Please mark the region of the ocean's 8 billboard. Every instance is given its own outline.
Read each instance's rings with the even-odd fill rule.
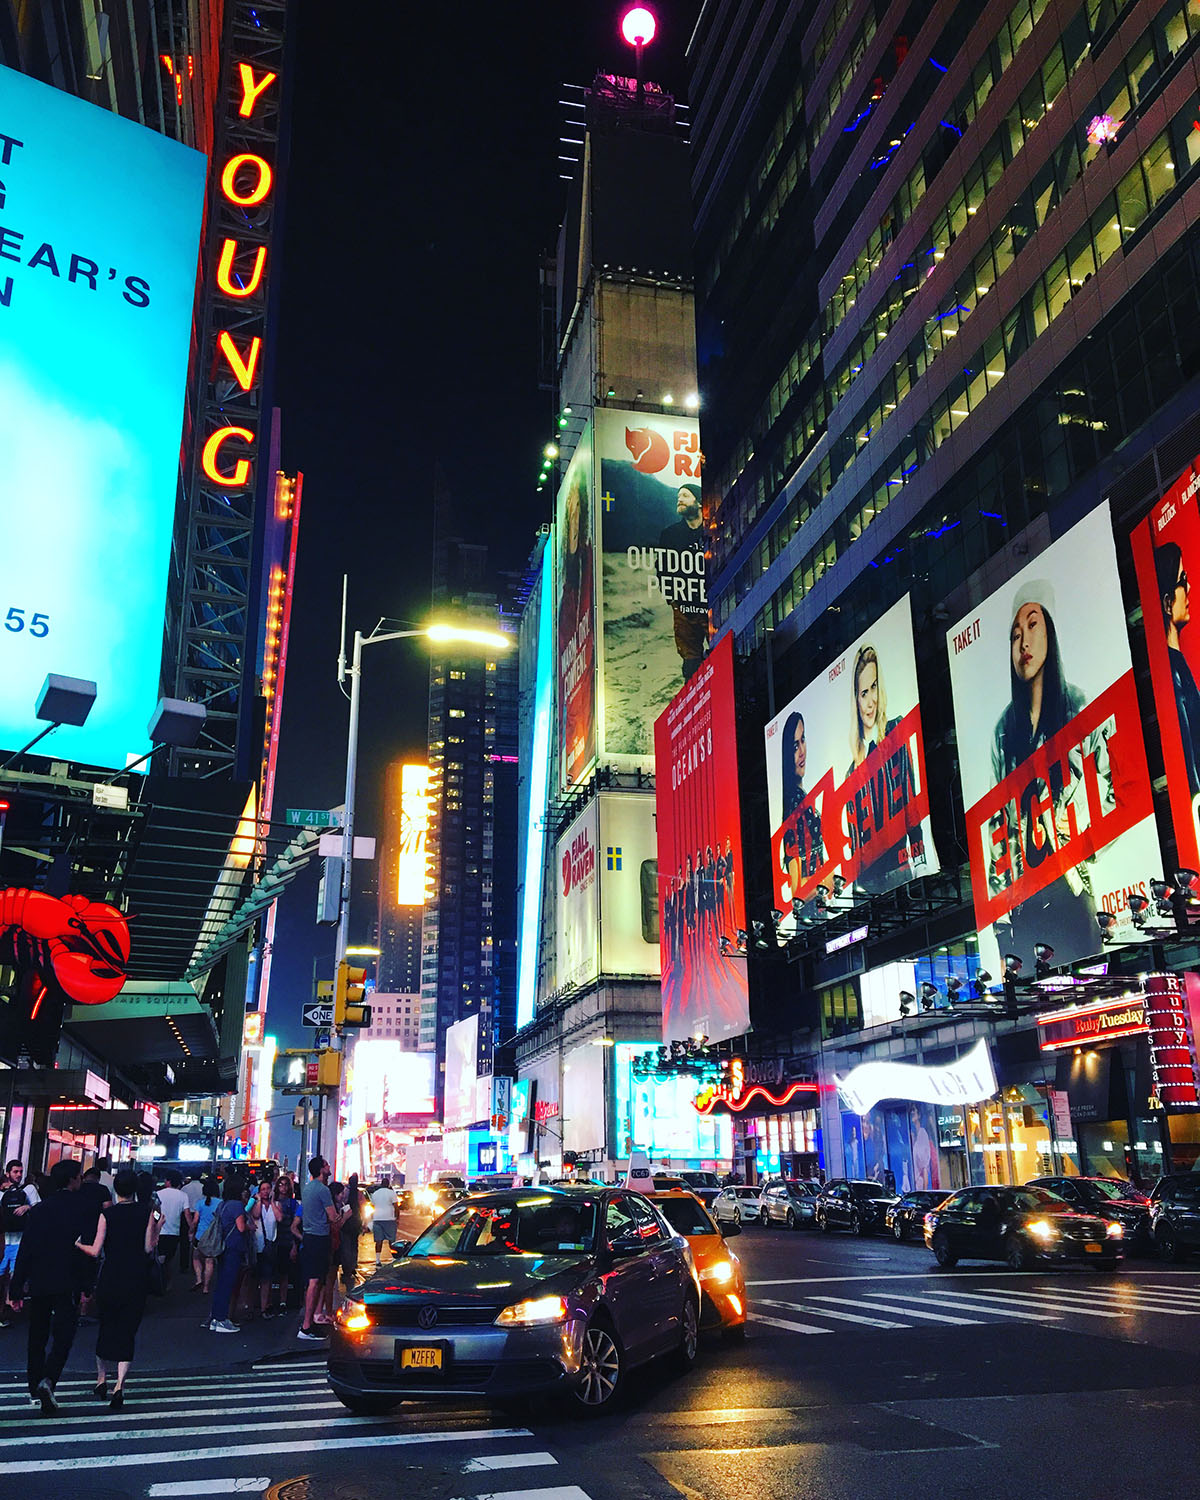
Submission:
[[[706,583],[706,534],[701,506],[699,425],[695,418],[600,408],[596,415],[596,496],[602,559],[601,700],[601,751],[605,760],[627,769],[653,766],[655,722],[685,680],[699,665],[706,651],[709,617]]]
[[[766,726],[766,758],[773,880],[777,908],[785,914],[784,929],[792,930],[794,904],[811,901],[840,874],[853,895],[878,895],[940,868],[929,827],[929,802],[909,600],[906,596],[879,618]]]
[[[1110,941],[1136,936],[1127,908],[1130,893],[1150,895],[1149,881],[1162,873],[1146,758],[1107,504],[1092,512],[948,631],[948,646],[958,752],[981,966],[998,977],[1004,954],[1014,954],[1032,975],[1038,943],[1052,948],[1054,965],[1075,961],[1102,949],[1101,918]]]
[[[167,575],[179,468],[181,424],[206,169],[205,157],[145,127],[0,66],[0,446],[5,524],[0,564],[0,749],[16,749],[34,734],[34,705],[48,672],[93,681],[98,693],[85,726],[58,728],[48,747],[60,758],[119,768],[149,748],[147,726],[158,697]]]
[[[735,712],[732,636],[725,635],[659,718],[655,727],[657,816],[664,1041],[704,1034],[716,1042],[749,1031],[746,957],[737,953],[737,932],[746,928]]]
[[[597,755],[595,517],[592,475],[591,425],[586,426],[560,486],[554,535],[557,547],[557,590],[556,637],[559,740],[559,775],[563,786],[569,788],[585,780],[593,768]]]

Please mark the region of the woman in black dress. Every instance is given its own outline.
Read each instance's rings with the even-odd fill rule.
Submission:
[[[136,1334],[144,1312],[149,1280],[149,1261],[157,1242],[160,1220],[151,1202],[137,1202],[137,1178],[133,1171],[122,1169],[113,1179],[116,1202],[103,1209],[93,1243],[76,1242],[79,1249],[93,1258],[105,1253],[96,1289],[96,1302],[99,1320],[96,1348],[97,1382],[95,1393],[100,1400],[108,1394],[107,1364],[116,1363],[118,1375],[108,1404],[116,1410],[123,1406],[123,1388],[133,1359]]]

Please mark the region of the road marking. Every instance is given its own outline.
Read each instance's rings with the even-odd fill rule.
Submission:
[[[1048,1288],[1028,1294],[1045,1300],[1072,1306],[1078,1302],[1094,1301],[1120,1315],[1132,1316],[1140,1312],[1151,1313],[1159,1312],[1179,1316],[1200,1316],[1200,1308],[1180,1308],[1152,1297],[1146,1298],[1133,1293],[1125,1294],[1080,1288],[1076,1289],[1065,1288],[1061,1290]]]
[[[75,1432],[72,1436],[72,1443],[99,1443],[153,1439],[162,1437],[166,1431],[172,1438],[261,1431],[261,1425],[257,1422],[258,1408],[243,1421],[216,1425],[171,1426],[165,1430],[162,1426],[133,1428],[110,1425],[107,1412],[97,1414],[96,1418],[82,1418],[69,1420],[105,1420],[105,1428],[92,1433]],[[28,1436],[14,1437],[0,1437],[0,1448],[61,1444],[61,1437],[49,1432],[39,1432]],[[343,1420],[337,1424],[338,1428],[361,1426],[393,1420],[387,1416],[352,1416],[347,1412]],[[271,1427],[273,1431],[294,1428],[311,1428],[311,1418],[273,1421]],[[341,1405],[335,1401],[326,1405]]]
[[[168,1418],[175,1414],[169,1413],[158,1413],[138,1408],[109,1414],[106,1407],[99,1406],[91,1415],[66,1416],[56,1415],[54,1419],[57,1428],[65,1424],[94,1423],[102,1417],[107,1425],[124,1422],[138,1421],[157,1416]],[[340,1401],[333,1398],[327,1400],[265,1405],[256,1403],[253,1409],[253,1417],[262,1413],[312,1411],[345,1410]],[[32,1403],[20,1409],[18,1420],[6,1419],[0,1420],[0,1433],[9,1430],[15,1425],[26,1428],[33,1411]],[[221,1415],[226,1408],[214,1409],[214,1415]]]
[[[261,1495],[271,1482],[270,1476],[262,1478],[230,1478],[193,1481],[178,1483],[157,1483],[151,1486],[147,1492],[149,1497],[185,1497],[231,1494],[252,1494]]]
[[[105,1455],[104,1467],[131,1467],[201,1462],[205,1463],[246,1458],[329,1451],[329,1435],[323,1432],[303,1440],[211,1447],[183,1451],[169,1450]],[[500,1428],[414,1434],[410,1433],[380,1433],[345,1438],[338,1443],[339,1450],[369,1447],[419,1446],[468,1441],[487,1441],[533,1437],[528,1429]],[[0,1474],[66,1472],[95,1467],[96,1455],[54,1459],[43,1457],[30,1461],[0,1463]],[[534,1500],[535,1492],[528,1492],[524,1500]],[[487,1500],[481,1496],[473,1500]]]
[[[588,1493],[578,1486],[570,1485],[525,1490],[493,1492],[477,1495],[471,1500],[590,1500]]]
[[[464,1472],[477,1472],[540,1466],[557,1466],[557,1461],[549,1452],[536,1452],[529,1454],[509,1454],[479,1457],[467,1461],[463,1466]]]
[[[926,1271],[915,1273],[871,1273],[818,1277],[799,1277],[746,1281],[747,1287],[800,1285],[854,1281],[906,1281],[911,1280],[933,1283],[945,1277],[949,1280],[949,1273],[940,1273],[934,1264],[930,1264]],[[1173,1273],[1160,1267],[1154,1270],[1122,1270],[1121,1275],[1125,1278],[1166,1274],[1185,1276],[1196,1275],[1186,1268]],[[952,1279],[958,1281],[997,1274],[997,1268],[992,1266],[978,1271],[958,1270],[952,1273]],[[1007,1272],[1012,1279],[1023,1278],[1046,1277],[1044,1269],[1024,1272]],[[1200,1294],[1200,1283],[1193,1290]]]
[[[168,1397],[152,1393],[142,1393],[139,1383],[135,1379],[130,1382],[128,1397],[143,1406],[161,1407],[185,1405],[195,1410],[208,1403],[223,1402],[227,1396],[238,1396],[250,1393],[241,1388],[223,1391],[218,1388],[202,1395]],[[294,1386],[285,1385],[260,1392],[265,1399],[280,1399],[289,1394],[301,1397],[312,1396],[329,1389],[327,1379]],[[28,1409],[29,1398],[27,1394],[17,1399],[0,1398],[0,1412]],[[261,1394],[257,1390],[252,1394]]]
[[[833,1333],[832,1329],[790,1321],[786,1321],[770,1317],[764,1317],[754,1312],[752,1308],[748,1316],[756,1325],[763,1325],[788,1331],[806,1334],[826,1334]]]
[[[894,1329],[909,1326],[905,1324],[843,1312],[823,1306],[818,1306],[760,1299],[762,1305],[798,1312],[813,1314],[872,1327],[887,1329]]]
[[[1062,1312],[1083,1316],[1119,1319],[1123,1314],[1112,1311],[1083,1307],[1050,1294],[1034,1290],[1019,1293],[1000,1288],[988,1287],[967,1295],[975,1297],[997,1298],[1036,1308],[1054,1307]]]
[[[882,1301],[878,1299],[891,1296],[885,1293],[865,1293],[871,1299],[867,1306],[878,1306],[881,1310],[894,1312],[913,1317],[923,1318],[942,1323],[965,1326],[979,1323],[980,1319],[951,1316],[945,1313],[939,1313],[892,1305],[892,1301]]]
[[[293,1388],[327,1378],[327,1367],[323,1364],[318,1367],[307,1368],[295,1377],[290,1376],[283,1370],[252,1372],[233,1372],[210,1375],[136,1375],[138,1387],[164,1386],[177,1390],[185,1380],[189,1388],[202,1387],[236,1388],[240,1390],[262,1390],[277,1385],[286,1385]],[[70,1388],[91,1389],[95,1386],[95,1376],[63,1378],[56,1385],[56,1391]],[[16,1379],[0,1383],[0,1395],[17,1388],[24,1389],[23,1381]]]
[[[958,1310],[969,1310],[976,1313],[985,1312],[1011,1319],[1036,1322],[1056,1322],[1059,1314],[1047,1311],[1037,1312],[1024,1312],[998,1304],[990,1306],[975,1299],[975,1293],[939,1293],[929,1292],[920,1297],[898,1292],[884,1294],[897,1301],[931,1301]]]
[[[1147,1290],[1169,1292],[1176,1296],[1193,1300],[1200,1300],[1200,1289],[1192,1288],[1180,1288],[1169,1285],[1146,1283]]]

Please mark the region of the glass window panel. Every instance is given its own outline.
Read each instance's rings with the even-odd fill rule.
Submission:
[[[967,399],[970,409],[974,410],[983,399],[987,391],[986,373],[981,363],[978,368],[973,368],[967,390]]]
[[[1114,199],[1110,197],[1108,201],[1092,218],[1091,223],[1096,252],[1097,265],[1103,265],[1120,247],[1121,241],[1119,223]]]
[[[1034,333],[1035,338],[1041,335],[1049,325],[1049,315],[1046,304],[1046,294],[1043,282],[1039,280],[1031,290],[1029,295]]]
[[[1185,10],[1181,7],[1176,7],[1167,13],[1165,17],[1160,17],[1156,24],[1160,27],[1165,47],[1165,57],[1171,58],[1186,45],[1188,38],[1188,28]]]
[[[1155,204],[1174,188],[1176,181],[1176,174],[1171,145],[1168,136],[1164,134],[1157,139],[1141,160],[1151,203]]]
[[[1118,214],[1122,235],[1127,238],[1140,226],[1150,209],[1140,165],[1130,170],[1119,183],[1116,192]]]
[[[1061,46],[1056,44],[1043,65],[1042,72],[1045,99],[1048,105],[1052,104],[1064,86],[1066,79],[1066,68]]]
[[[1081,232],[1074,236],[1068,248],[1069,275],[1072,288],[1078,290],[1094,272],[1096,268],[1094,252],[1090,231],[1086,226]]]
[[[1157,75],[1157,69],[1152,39],[1148,36],[1135,44],[1127,61],[1127,69],[1132,95],[1139,100],[1152,88]]]

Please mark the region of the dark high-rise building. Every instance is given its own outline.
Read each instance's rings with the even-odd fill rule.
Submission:
[[[490,1072],[496,1048],[513,1036],[516,1012],[516,847],[518,670],[514,620],[507,606],[508,580],[489,573],[487,547],[439,534],[435,544],[433,608],[437,616],[481,622],[514,632],[514,648],[507,652],[434,652],[430,670],[428,753],[429,768],[427,858],[429,893],[424,915],[421,973],[421,1046],[437,1048],[439,1101],[443,1082],[446,1031],[453,1023],[479,1014],[479,1072]]]

